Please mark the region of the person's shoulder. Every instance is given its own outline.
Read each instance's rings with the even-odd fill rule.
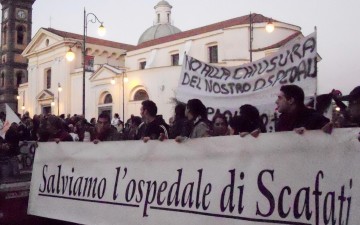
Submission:
[[[326,118],[325,116],[312,108],[305,107],[300,111],[300,115],[304,116],[305,117],[317,117]]]
[[[195,130],[210,130],[210,125],[205,121],[201,121],[197,123],[194,127]]]
[[[312,130],[316,129],[320,129],[330,121],[329,119],[320,113],[313,109],[309,108],[305,108],[303,112],[303,120],[302,120],[306,129]]]

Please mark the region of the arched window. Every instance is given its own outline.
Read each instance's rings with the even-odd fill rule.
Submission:
[[[6,44],[7,42],[7,26],[4,26],[3,31],[3,39],[2,37],[3,41],[3,44]]]
[[[112,115],[112,105],[113,101],[112,96],[108,91],[104,91],[99,97],[98,108],[98,114],[100,115],[102,113],[109,113],[107,114]]]
[[[137,90],[134,95],[133,101],[141,101],[148,100],[149,98],[148,94],[145,90],[141,89],[139,90]]]
[[[24,38],[25,28],[22,26],[18,26],[17,29],[17,44],[21,44],[21,46],[24,42]]]
[[[113,102],[112,97],[112,95],[110,94],[106,94],[105,98],[104,99],[104,104],[109,104]]]
[[[51,69],[47,69],[45,75],[45,85],[46,89],[50,89],[51,87]]]

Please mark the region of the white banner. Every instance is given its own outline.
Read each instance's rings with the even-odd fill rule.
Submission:
[[[139,141],[103,142],[97,145],[90,143],[40,143],[36,153],[32,179],[28,213],[35,215],[86,224],[109,224],[144,225],[223,224],[231,225],[274,224],[307,225],[340,224],[357,224],[360,219],[360,142],[356,139],[360,129],[336,129],[331,136],[320,131],[309,131],[301,136],[292,132],[263,134],[256,138],[249,136],[242,138],[238,136],[215,137],[195,139],[179,144],[172,140],[143,142]]]
[[[316,88],[316,66],[317,54],[316,31],[308,36],[292,42],[275,53],[267,57],[261,59],[254,62],[234,67],[223,67],[211,65],[200,61],[187,55],[185,55],[178,87],[176,93],[176,98],[185,102],[189,99],[194,98],[199,98],[205,101],[207,106],[217,107],[232,106],[235,101],[240,101],[242,104],[251,103],[255,105],[268,104],[274,102],[279,91],[280,86],[286,84],[295,84],[303,88],[306,96],[314,95]]]
[[[316,92],[317,66],[316,62],[317,58],[317,50],[316,31],[306,37],[293,41],[279,50],[279,51],[269,56],[253,62],[233,67],[225,67],[210,65],[185,54],[183,64],[178,86],[176,92],[176,97],[178,100],[186,103],[191,98],[199,98],[208,108],[210,118],[217,112],[230,114],[234,115],[241,105],[248,104],[256,106],[264,117],[268,118],[268,122],[276,117],[274,113],[276,107],[275,102],[277,98],[281,85],[290,84],[295,84],[304,89],[305,96],[314,96]],[[268,130],[273,130],[273,125],[269,124],[265,124]],[[265,118],[263,122],[267,122]]]

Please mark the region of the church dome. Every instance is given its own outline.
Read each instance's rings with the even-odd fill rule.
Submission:
[[[159,2],[155,7],[155,8],[159,6],[167,6],[172,7],[167,1],[163,0]]]
[[[139,39],[138,44],[140,44],[144,42],[167,36],[181,32],[182,31],[178,28],[172,25],[171,15],[171,11],[172,7],[167,1],[163,0],[162,0],[156,4],[154,8],[155,10],[155,17],[154,21],[153,26],[152,26],[143,32]]]
[[[181,32],[182,31],[178,28],[170,24],[158,24],[153,26],[152,26],[143,32],[139,39],[138,44],[155,39],[174,34]]]

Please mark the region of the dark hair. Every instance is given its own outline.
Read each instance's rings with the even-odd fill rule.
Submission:
[[[140,125],[142,121],[140,117],[138,116],[132,116],[131,119],[132,124],[136,124],[134,125],[139,126]]]
[[[194,118],[198,118],[196,117],[200,116],[204,119],[207,119],[207,110],[205,106],[201,101],[202,100],[196,99],[190,99],[187,103],[187,107],[189,111],[193,116]]]
[[[264,133],[266,132],[266,128],[260,116],[260,114],[258,110],[255,106],[249,104],[245,104],[240,107],[240,115],[246,122],[242,124],[242,126],[240,132],[251,132],[255,130],[256,129],[260,129],[261,132]]]
[[[63,125],[61,119],[58,117],[54,115],[50,115],[47,119],[48,121],[51,125],[52,126],[56,129],[58,130],[59,129],[63,129]]]
[[[96,118],[92,117],[94,118],[91,118],[90,123],[96,123]]]
[[[245,104],[240,107],[240,115],[250,119],[251,120],[257,120],[260,116],[259,112],[257,108],[249,104]]]
[[[241,128],[241,124],[242,125],[244,121],[242,120],[245,120],[241,117],[239,116],[235,116],[231,118],[229,122],[229,126],[234,130],[234,135],[240,134],[239,133]]]
[[[216,120],[217,119],[219,118],[222,119],[225,123],[226,128],[228,126],[228,122],[226,116],[224,114],[220,113],[216,113],[213,117],[212,120],[212,124],[214,127]]]
[[[117,114],[116,112],[114,115],[115,118],[118,118],[119,116],[118,112]]]
[[[98,117],[98,119],[102,118],[106,119],[110,124],[110,115],[108,113],[102,112]]]
[[[174,117],[175,121],[177,119],[185,118],[185,113],[186,105],[183,103],[178,103],[175,107],[175,119]]]
[[[238,134],[244,132],[249,132],[249,133],[260,127],[257,126],[249,120],[243,116],[234,116],[230,121],[230,127],[234,130],[234,134]]]
[[[157,113],[157,108],[156,104],[153,101],[149,100],[145,100],[142,102],[142,106],[144,111],[147,110],[147,112],[148,112],[150,116],[155,117]]]
[[[303,106],[304,104],[304,92],[302,88],[296,85],[285,85],[280,88],[280,89],[284,94],[286,99],[294,98],[294,100],[297,106]]]

